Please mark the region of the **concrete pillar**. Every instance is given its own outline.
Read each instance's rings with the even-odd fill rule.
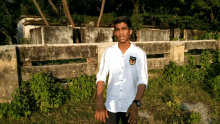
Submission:
[[[98,68],[98,62],[97,62],[97,58],[87,58],[87,70],[86,70],[87,72],[86,72],[88,75],[96,74],[99,73],[97,72],[97,68]],[[94,73],[94,72],[96,72]],[[96,73],[97,72],[97,73]]]
[[[171,45],[169,59],[171,60],[169,61],[173,61],[175,62],[179,64],[177,65],[184,65],[184,52],[185,46],[184,42],[177,41],[174,41],[170,42]]]
[[[95,43],[94,30],[95,30],[94,26],[94,22],[90,22],[90,23],[85,25],[85,37],[86,43]]]
[[[188,30],[186,29],[183,30],[184,37],[182,38],[186,39],[187,42],[188,40]]]
[[[11,97],[11,93],[16,93],[16,90],[19,86],[18,73],[17,56],[16,50],[16,46],[12,45],[7,45],[5,46],[0,46],[0,81],[0,103],[7,102],[11,102],[12,98]]]
[[[180,30],[178,29],[174,29],[174,38],[178,38],[178,42],[180,39],[179,40],[180,35]]]

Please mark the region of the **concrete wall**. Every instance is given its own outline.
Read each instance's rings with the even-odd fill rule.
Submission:
[[[29,73],[36,73],[41,71],[45,71],[48,73],[50,72],[56,78],[68,78],[77,77],[80,75],[85,74],[83,73],[90,75],[96,72],[98,65],[98,54],[97,45],[87,44],[81,43],[83,44],[72,44],[64,45],[66,44],[58,45],[46,45],[48,46],[40,45],[19,45],[18,48],[19,55],[18,58],[21,68],[22,80],[28,80],[30,77]],[[87,63],[80,63],[66,64],[54,65],[36,66],[32,66],[31,62],[34,61],[58,60],[75,59],[77,58],[85,58],[87,59]]]
[[[31,35],[30,39],[30,43],[33,44],[42,44],[42,38],[41,31],[41,27],[35,29],[31,29],[30,31],[30,35]]]
[[[113,34],[114,28],[98,28],[94,27],[94,23],[90,24],[92,23],[88,24],[85,27],[85,35],[86,43],[96,43],[109,42],[113,42]]]
[[[45,27],[41,27],[34,29],[33,29],[29,32],[31,32],[31,36],[30,40],[31,44],[73,44],[73,31],[72,27],[66,26],[43,26]]]
[[[20,80],[28,80],[31,73],[36,73],[40,71],[45,71],[52,74],[55,78],[69,78],[78,77],[79,75],[86,74],[90,75],[98,73],[100,61],[105,49],[115,44],[115,42],[108,42],[106,43],[92,43],[70,44],[56,44],[40,45],[38,44],[10,46],[1,46],[0,49],[1,50],[0,55],[0,82],[0,102],[10,102],[11,98],[11,93],[14,92],[14,89],[18,88],[18,76]],[[164,69],[169,62],[173,61],[181,65],[185,65],[187,60],[184,53],[191,49],[215,49],[220,48],[220,41],[214,40],[198,40],[196,41],[164,41],[142,42],[133,42],[133,44],[139,47],[144,50],[148,54],[164,54],[164,58],[151,58],[147,59],[148,65],[148,70],[160,69]],[[58,65],[32,66],[33,61],[59,60],[71,59],[75,59],[78,58],[86,58],[87,62],[85,63],[62,64]]]
[[[15,90],[16,89],[19,87],[18,77],[17,58],[16,50],[16,46],[8,45],[4,46],[0,46],[0,81],[0,103],[6,102],[10,102],[11,100],[11,93],[16,93]]]
[[[27,21],[25,20],[35,19],[37,18],[23,18],[25,19],[21,19],[17,24],[17,44],[21,44],[20,43],[19,39],[24,38],[25,38],[29,39],[30,37],[30,30],[33,29],[40,27],[41,26],[31,25],[24,26],[23,23]]]
[[[31,44],[73,44],[73,31],[72,27],[66,26],[50,26],[48,27],[41,27],[34,29],[30,30],[31,36],[30,40]],[[81,43],[96,43],[109,42],[113,42],[113,28],[98,28],[88,25],[87,24],[85,28],[81,27],[76,27],[76,29],[77,35]]]
[[[206,31],[192,30],[184,29],[184,38],[187,40],[193,40],[193,37],[196,36],[197,36],[198,40],[200,40],[202,35],[208,33]]]
[[[170,41],[170,31],[169,29],[165,30],[157,29],[151,29],[145,30],[147,29],[141,29],[143,30],[138,30],[136,36],[137,34],[137,40],[138,42],[151,41]]]

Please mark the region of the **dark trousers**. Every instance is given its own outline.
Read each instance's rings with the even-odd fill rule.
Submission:
[[[114,113],[108,111],[108,114],[109,118],[106,117],[106,123],[104,124],[119,124],[119,120],[121,119],[122,123],[125,124],[129,124],[128,121],[129,117],[130,116],[126,117],[126,112],[122,112]]]

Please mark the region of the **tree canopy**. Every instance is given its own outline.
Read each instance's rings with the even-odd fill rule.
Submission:
[[[220,0],[168,0],[164,1],[158,0],[106,0],[105,5],[104,14],[101,23],[113,23],[114,17],[119,16],[125,15],[132,18],[133,28],[136,30],[142,28],[142,25],[153,25],[159,28],[166,28],[173,29],[171,28],[188,29],[195,29],[216,32],[220,30],[219,26],[220,4]],[[8,2],[7,0],[0,0],[0,18],[1,16],[0,24],[0,32],[3,32],[9,36],[15,41],[16,39],[16,25],[20,16],[23,15],[40,15],[35,5],[32,0],[12,0],[12,2]],[[97,22],[100,12],[101,8],[102,0],[67,0],[68,7],[71,14],[75,23],[87,23],[92,20]],[[45,16],[49,22],[55,22],[61,25],[66,25],[68,21],[65,16],[65,12],[63,8],[61,0],[36,0]],[[58,13],[54,10],[54,6],[57,9]],[[51,5],[49,1],[53,2],[53,7]]]

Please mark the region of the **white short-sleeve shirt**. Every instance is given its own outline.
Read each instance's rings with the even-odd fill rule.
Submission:
[[[136,96],[139,83],[140,84],[145,84],[147,89],[148,80],[147,61],[146,53],[140,48],[136,46],[130,41],[131,45],[123,55],[121,51],[118,46],[118,43],[110,47],[106,48],[105,52],[103,53],[98,74],[97,73],[97,78],[96,83],[99,81],[104,81],[105,85],[106,83],[106,77],[109,73],[109,77],[107,85],[107,93],[105,105],[107,110],[114,113],[119,112],[127,112],[127,110],[132,103]]]

